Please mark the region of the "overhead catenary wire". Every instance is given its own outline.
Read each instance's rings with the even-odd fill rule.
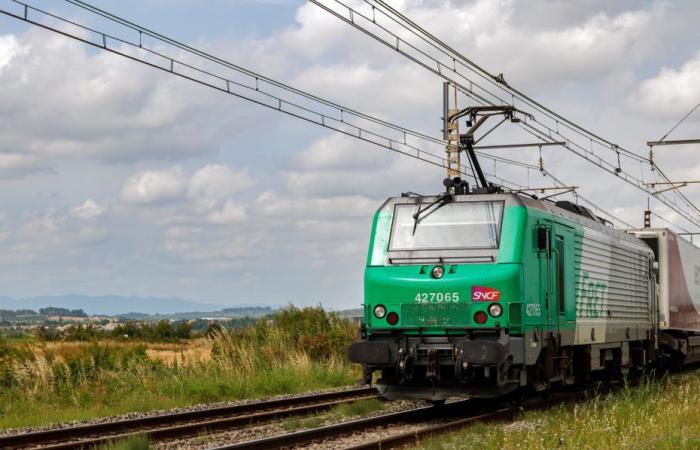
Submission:
[[[652,215],[657,218],[661,220],[669,225],[678,229],[685,233],[692,234],[691,232],[684,228],[676,224],[675,224],[667,219],[652,211],[651,214]]]
[[[130,40],[96,29],[17,0],[11,0],[22,9],[17,13],[0,8],[0,13],[106,51],[226,93],[358,139],[439,167],[446,168],[446,159],[425,149],[429,146],[440,151],[444,150],[444,141],[363,113],[290,86],[182,43],[78,0],[66,1],[137,33],[138,39]],[[250,84],[198,67],[182,58],[168,55],[160,48],[151,48],[143,41],[146,35],[163,45],[169,45],[222,67],[247,76]],[[534,166],[507,158],[479,153],[481,157],[513,166],[531,170]],[[61,26],[53,26],[40,22],[36,15],[58,21]],[[269,91],[266,87],[274,87],[280,92],[291,94],[296,100],[282,97]],[[489,173],[507,187],[524,187]],[[462,165],[462,175],[472,177],[466,170],[466,166]],[[336,116],[323,111],[321,107],[330,108]],[[311,105],[299,102],[298,98],[310,101]],[[159,58],[159,62],[147,59],[153,57]],[[69,27],[77,28],[76,32],[70,32]],[[375,126],[370,130],[368,125]]]
[[[516,96],[502,97],[467,78],[460,70],[461,67],[475,74],[498,89],[510,86],[506,83],[494,81],[500,77],[491,74],[439,40],[394,9],[383,2],[372,0],[361,0],[366,4],[371,6],[373,14],[371,18],[357,8],[349,5],[348,0],[309,0],[309,1],[368,35],[376,39],[410,59],[446,79],[455,83],[463,94],[472,96],[486,104],[494,105],[493,101],[488,100],[485,96],[490,96],[502,103],[510,103]],[[438,60],[436,57],[419,48],[378,22],[376,15],[377,10],[388,19],[425,42],[432,48],[448,58],[448,62]],[[590,137],[612,149],[616,146],[548,109],[518,91],[517,97],[521,97],[549,114],[556,116],[555,125],[569,125],[575,128],[578,133]],[[386,35],[391,36],[391,40],[379,36],[360,24],[360,18],[380,29]],[[620,147],[621,151],[632,159],[646,161],[646,157]],[[343,7],[349,13],[348,18],[325,4],[334,3]],[[469,88],[449,78],[449,72],[465,79],[469,84]],[[382,10],[380,6],[384,6],[392,13]],[[547,128],[554,133],[558,133],[557,129]],[[482,94],[474,92],[475,88],[480,90]],[[424,37],[415,31],[420,30]],[[416,53],[408,53],[409,49]],[[407,26],[403,21],[412,25]]]
[[[537,135],[548,142],[554,142],[558,136],[568,143],[562,147],[568,150],[648,194],[652,194],[643,181],[623,170],[617,160],[618,155],[633,159],[640,162],[649,162],[653,170],[655,164],[644,157],[604,139],[546,108],[507,84],[502,77],[492,75],[412,22],[382,1],[374,0],[363,0],[365,4],[371,6],[371,13],[366,13],[342,0],[308,0],[331,14],[444,79],[455,84],[462,93],[483,104],[503,103],[506,99],[491,92],[463,73],[465,69],[504,93],[513,103],[517,100],[534,108],[552,121],[555,127],[550,127],[538,120],[525,120],[520,124],[523,128],[528,127],[537,129]],[[412,44],[398,34],[378,22],[378,12],[443,55],[447,60],[441,60]],[[693,225],[700,225],[700,219],[664,195],[656,195],[659,200]],[[613,153],[616,162],[610,163],[594,153],[593,143]],[[571,129],[579,139],[584,138],[590,145],[589,149],[562,133],[561,126]],[[697,210],[693,203],[681,193],[675,191],[681,200],[693,210]],[[335,8],[330,7],[326,3],[338,4],[347,15]],[[517,108],[522,109],[520,103]]]
[[[389,13],[382,11],[389,19],[403,27],[407,31],[415,35],[455,61],[459,60],[464,62],[463,67],[476,74],[492,85],[510,94],[513,101],[518,98],[530,104],[534,102],[541,112],[543,107],[546,114],[555,114],[556,134],[562,136],[559,125],[563,122],[572,124],[576,133],[589,139],[591,146],[590,150],[571,140],[564,147],[586,160],[631,184],[643,191],[647,191],[644,183],[622,170],[620,163],[609,163],[593,153],[593,142],[602,139],[598,136],[554,113],[515,89],[504,81],[502,76],[494,76],[436,38],[381,0],[362,0],[367,4],[372,5],[374,3],[385,7]],[[468,81],[470,89],[463,92],[479,101],[483,102],[483,96],[471,96],[473,89],[479,85],[463,75],[455,62],[453,72]],[[620,150],[638,159],[645,161],[642,156],[634,154],[620,146],[604,140],[605,144],[615,151],[615,156],[619,155]],[[663,202],[694,224],[696,219],[690,219],[687,213],[682,212],[678,205],[665,198],[660,198]],[[692,209],[697,211],[696,206],[679,190],[674,191],[684,203]],[[432,59],[436,62],[439,75],[445,78],[446,71],[439,69],[448,67],[436,59]],[[546,131],[541,138],[551,141],[553,130],[545,125]],[[505,99],[496,95],[486,89],[480,88],[501,103]],[[539,123],[536,119],[529,123],[526,121],[520,126],[534,128],[532,123]],[[655,166],[653,161],[649,161],[653,170]],[[339,0],[333,0],[337,3],[343,3]],[[402,20],[410,25],[402,24]],[[316,0],[310,0],[316,4]]]
[[[23,8],[18,14],[1,8],[0,13],[112,53],[217,90],[330,129],[437,166],[446,167],[445,159],[408,142],[409,136],[425,145],[430,144],[444,148],[444,141],[365,114],[292,87],[179,42],[78,0],[65,0],[121,26],[138,33],[138,41],[133,41],[110,34],[43,10],[17,0],[11,1]],[[148,36],[163,45],[173,46],[187,53],[249,77],[250,84],[198,67],[182,58],[167,55],[161,48],[150,48],[144,41],[144,36]],[[536,166],[522,162],[477,152],[481,157],[528,170],[540,170]],[[398,134],[399,138],[386,136],[347,121],[349,116]],[[283,92],[311,101],[312,106],[285,99],[266,90],[269,85]],[[494,174],[488,174],[505,188],[512,190],[524,189],[529,187],[503,178]],[[40,22],[34,14],[39,14],[59,22],[59,27]],[[338,115],[332,116],[312,107],[321,106],[330,108]],[[78,31],[71,34],[69,26],[76,27]],[[160,58],[159,62],[146,59],[150,57]],[[541,172],[562,184],[545,171]],[[462,174],[470,176],[463,169]],[[97,41],[90,39],[97,36]]]
[[[138,33],[138,41],[130,41],[79,23],[19,1],[11,0],[24,10],[18,14],[1,8],[0,13],[132,60],[229,94],[344,134],[388,149],[439,167],[446,167],[445,158],[417,145],[430,145],[441,150],[444,146],[443,141],[359,112],[292,87],[205,53],[81,2],[66,0],[130,29]],[[150,36],[164,44],[170,45],[248,77],[249,84],[197,67],[181,58],[166,55],[163,51],[150,48],[143,43],[143,36]],[[53,27],[32,18],[32,14],[39,14],[60,22],[64,28]],[[287,94],[291,94],[292,98],[284,98],[265,88],[274,88]],[[78,29],[76,33],[72,33],[64,25],[69,25]],[[323,108],[330,108],[336,115],[323,112]],[[150,57],[160,58],[160,63],[146,59]],[[92,40],[86,34],[97,35],[97,41]],[[310,107],[300,100],[310,101]],[[383,131],[377,132],[377,127]]]
[[[679,126],[699,107],[700,107],[700,103],[698,103],[669,130],[660,140],[659,138],[659,142],[661,142],[665,141],[668,136]]]
[[[467,64],[467,68],[493,85],[512,94],[514,99],[519,98],[542,112],[556,116],[557,134],[559,134],[559,120],[571,126],[580,134],[588,136],[592,145],[594,140],[602,141],[615,151],[617,158],[617,167],[608,163],[609,168],[602,167],[603,161],[598,157],[598,162],[590,161],[600,167],[619,176],[624,173],[620,163],[620,150],[638,160],[644,161],[644,157],[606,140],[575,123],[547,108],[505,82],[502,75],[495,76],[461,54],[415,23],[382,0],[362,0],[372,6],[374,11],[374,3],[382,6],[392,14],[385,14],[393,21],[401,25],[400,20],[405,21],[410,27],[403,26],[418,37],[427,37],[433,47],[454,58],[459,58]],[[678,189],[674,188],[675,193],[694,211],[699,212],[699,208]],[[657,169],[666,180],[670,181],[650,157],[649,162],[652,170]],[[680,120],[679,124],[683,122],[700,104],[698,104]],[[584,154],[575,153],[587,160],[585,150],[581,146],[576,144],[579,149],[584,150]],[[639,183],[640,180],[635,179],[638,188],[645,190]],[[678,124],[665,136],[662,140],[676,128]],[[666,200],[662,198],[663,202],[670,206]],[[455,72],[459,73],[456,64]],[[569,144],[563,147],[568,148]],[[470,86],[474,84],[470,81]],[[551,138],[551,128],[549,137]]]
[[[459,52],[451,47],[395,9],[382,0],[362,0],[366,3],[374,7],[373,2],[387,9],[392,15],[384,13],[389,19],[403,27],[416,36],[427,42],[435,49],[456,61],[462,61],[466,69],[479,76],[494,87],[510,92],[512,96],[511,99],[518,99],[553,118],[557,127],[556,130],[551,130],[559,134],[559,126],[563,125],[569,127],[580,135],[604,145],[605,149],[610,149],[616,152],[622,151],[627,157],[640,161],[646,161],[646,157],[611,142],[588,130],[576,123],[548,108],[507,83],[502,74],[494,75]],[[508,100],[498,96],[491,91],[483,90],[502,101]],[[461,75],[460,71],[455,64],[454,72]],[[410,26],[401,24],[401,20]]]

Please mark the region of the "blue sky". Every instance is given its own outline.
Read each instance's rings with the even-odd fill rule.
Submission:
[[[322,304],[337,308],[358,306],[362,296],[362,274],[372,213],[387,198],[403,191],[434,192],[441,188],[442,171],[146,68],[0,17],[0,275],[4,295],[17,297],[75,293],[181,297],[189,300],[230,304]],[[611,2],[406,0],[390,2],[494,73],[503,72],[511,84],[605,136],[643,153],[645,140],[659,137],[700,98],[700,4],[692,2]],[[264,0],[195,1],[191,0],[119,1],[99,0],[94,5],[259,72],[340,103],[439,137],[441,81],[304,1]],[[581,193],[628,221],[638,225],[646,197],[571,157],[552,150],[544,155],[548,169],[581,189]],[[692,148],[679,148],[658,154],[659,162],[676,178],[698,178],[700,165]],[[30,3],[94,25],[101,24],[65,2],[34,0]],[[676,138],[698,135],[699,113],[676,132]],[[521,150],[499,154],[535,164],[537,155]],[[507,131],[489,138],[492,144],[522,137]],[[657,204],[654,211],[672,221],[678,218]],[[686,192],[695,199],[699,192],[693,187]]]

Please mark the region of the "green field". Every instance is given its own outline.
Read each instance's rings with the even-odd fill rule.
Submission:
[[[620,448],[637,449],[700,449],[700,371],[676,375],[668,376],[656,381],[647,381],[642,386],[630,388],[607,396],[598,396],[586,402],[538,412],[526,412],[514,421],[506,424],[478,424],[459,432],[427,439],[415,448],[442,449],[471,449],[490,450],[513,449],[616,449]]]
[[[345,348],[355,336],[356,326],[349,321],[317,308],[289,309],[280,312],[271,320],[259,320],[249,327],[236,330],[220,330],[198,339],[164,343],[142,342],[130,343],[100,340],[85,342],[0,341],[0,428],[31,426],[140,411],[170,408],[200,403],[288,394],[353,384],[360,379],[360,371],[345,360]]]

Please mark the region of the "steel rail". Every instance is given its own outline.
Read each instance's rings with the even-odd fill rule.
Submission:
[[[48,449],[73,449],[104,444],[125,437],[144,434],[155,440],[192,435],[213,430],[221,430],[277,418],[306,414],[327,409],[337,405],[357,400],[376,397],[376,389],[366,387],[355,389],[282,398],[229,406],[211,408],[93,424],[31,432],[0,437],[0,449],[22,448],[40,445]]]
[[[604,394],[615,388],[607,385],[597,389],[591,388],[575,392],[569,393],[538,401],[531,405],[508,407],[468,417],[452,420],[442,423],[425,427],[414,431],[387,437],[348,447],[343,450],[381,450],[404,447],[408,445],[418,445],[422,438],[433,436],[459,430],[476,423],[509,420],[523,412],[550,408],[564,403],[581,401],[588,399],[591,395]]]
[[[444,432],[463,427],[478,422],[510,419],[526,409],[530,410],[548,408],[565,402],[582,400],[597,394],[606,393],[620,384],[610,383],[601,387],[589,388],[562,394],[521,406],[507,407],[488,411],[494,407],[470,399],[457,401],[440,406],[429,406],[340,423],[326,426],[216,447],[208,450],[231,450],[276,449],[290,448],[314,441],[319,441],[366,430],[376,427],[400,423],[415,423],[438,419],[449,419],[444,423],[428,426],[418,430],[349,447],[354,450],[365,449],[382,449],[399,447],[416,442],[416,437]],[[474,414],[465,413],[469,408],[474,410]]]
[[[468,404],[469,399],[447,404],[443,407],[435,406],[428,406],[366,418],[349,421],[317,428],[288,433],[265,438],[216,447],[209,450],[246,450],[269,449],[282,449],[309,442],[363,430],[373,427],[395,423],[408,422],[419,422],[427,420],[433,417],[437,411],[454,413]]]

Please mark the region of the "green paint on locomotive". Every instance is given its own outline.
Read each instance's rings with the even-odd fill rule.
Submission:
[[[575,289],[577,282],[585,286],[584,302],[578,308],[586,312],[578,315],[586,317],[601,317],[605,284],[590,280],[581,273],[581,262],[575,259],[574,238],[583,239],[582,226],[544,210],[518,205],[506,205],[503,213],[500,243],[495,263],[444,264],[445,274],[441,279],[432,278],[430,271],[436,264],[413,264],[391,265],[387,261],[394,208],[380,208],[374,219],[364,280],[365,299],[364,319],[368,335],[387,330],[401,330],[406,334],[443,335],[451,329],[507,328],[511,335],[518,335],[530,330],[575,329],[577,310]],[[553,236],[563,236],[559,251],[563,252],[564,283],[562,287],[564,303],[563,310],[559,308],[557,286],[548,276],[548,264],[555,264],[537,249],[537,230],[539,226],[549,227]],[[490,301],[472,301],[472,289],[475,285],[500,290],[501,317],[491,317],[487,312]],[[391,326],[385,318],[377,319],[372,310],[378,304],[385,305],[387,313],[396,312],[400,318],[397,324]],[[486,312],[487,321],[478,325],[473,317],[477,311]],[[546,287],[549,281],[549,299]]]

